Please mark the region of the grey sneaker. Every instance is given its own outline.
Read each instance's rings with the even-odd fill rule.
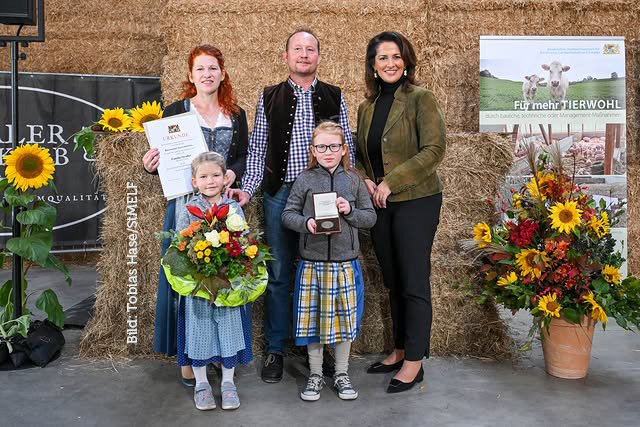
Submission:
[[[323,377],[317,374],[312,374],[308,379],[307,383],[304,389],[300,395],[302,400],[309,401],[317,401],[320,397],[320,392],[325,384]]]
[[[358,397],[358,393],[353,387],[350,379],[347,373],[341,373],[334,376],[334,386],[338,393],[339,398],[346,400],[353,400]]]
[[[202,410],[212,410],[216,408],[216,404],[212,393],[211,386],[207,383],[200,383],[195,385],[194,392],[194,398],[195,404],[197,409]]]
[[[236,409],[240,406],[240,402],[236,387],[233,383],[229,382],[224,382],[221,386],[222,401],[221,408],[225,410],[231,410]]]

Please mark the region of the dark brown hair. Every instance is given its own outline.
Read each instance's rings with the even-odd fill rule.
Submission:
[[[225,77],[218,89],[218,102],[223,113],[230,116],[238,113],[239,109],[235,95],[234,95],[229,75],[224,66],[224,58],[220,50],[214,46],[205,44],[195,47],[190,53],[187,61],[189,73],[193,68],[195,58],[201,55],[208,55],[216,58],[221,70],[225,72]],[[187,73],[187,79],[182,83],[183,89],[181,94],[181,98],[193,98],[197,92],[194,84],[190,81]]]
[[[400,51],[407,73],[406,77],[403,76],[404,81],[402,85],[402,90],[409,91],[409,84],[415,85],[418,84],[415,79],[415,71],[417,60],[414,49],[408,39],[398,32],[382,32],[371,39],[367,46],[365,64],[365,70],[366,98],[372,101],[378,96],[380,89],[380,82],[375,77],[373,66],[375,62],[375,58],[377,51],[379,45],[384,42],[392,42],[396,44]]]

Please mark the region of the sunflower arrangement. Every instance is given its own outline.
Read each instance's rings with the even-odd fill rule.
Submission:
[[[187,206],[190,213],[201,220],[193,222],[184,230],[157,233],[158,239],[171,238],[172,242],[161,262],[168,280],[174,290],[181,295],[189,295],[208,299],[217,306],[239,306],[255,300],[266,290],[267,278],[266,261],[272,259],[268,246],[261,243],[259,232],[249,230],[246,221],[230,205],[214,206],[204,212],[197,207]]]
[[[68,284],[72,282],[65,265],[50,252],[53,240],[53,229],[56,219],[56,209],[43,200],[39,200],[33,190],[51,187],[55,190],[53,179],[55,168],[54,162],[48,150],[35,144],[24,144],[17,147],[4,157],[5,177],[0,180],[0,197],[5,210],[16,213],[14,221],[19,225],[19,233],[7,241],[5,247],[0,249],[0,267],[4,264],[5,256],[16,255],[21,257],[20,281],[23,297],[20,317],[12,319],[17,311],[13,304],[13,279],[7,280],[0,288],[0,345],[6,344],[10,353],[12,338],[18,334],[26,336],[29,327],[31,312],[27,306],[28,298],[34,293],[28,293],[26,275],[29,268],[34,264],[49,268],[54,268],[63,273]],[[41,291],[34,305],[45,312],[48,320],[62,328],[64,323],[64,312],[54,291],[48,289]],[[0,223],[0,227],[10,231],[13,227]]]
[[[76,144],[75,148],[82,147],[89,155],[93,155],[94,146],[94,142],[97,135],[102,133],[139,132],[144,132],[144,123],[162,118],[163,116],[163,110],[159,102],[154,101],[152,102],[143,102],[141,106],[137,106],[132,109],[117,108],[104,110],[100,120],[89,126],[85,127],[72,136]]]
[[[533,177],[518,191],[511,189],[511,200],[501,200],[501,210],[495,214],[501,219],[495,227],[482,222],[473,228],[473,238],[462,243],[482,261],[481,271],[484,275],[482,291],[479,299],[482,303],[492,298],[512,311],[528,309],[534,317],[531,335],[540,327],[547,327],[553,317],[561,317],[578,325],[585,315],[605,326],[612,317],[622,328],[629,329],[631,324],[640,327],[640,280],[630,276],[623,280],[619,270],[625,259],[614,249],[615,241],[609,229],[618,223],[624,211],[624,202],[608,206],[602,198],[598,203],[584,192],[588,187],[576,185],[574,178],[563,171],[562,157],[557,146],[552,146],[548,152],[538,152],[531,146],[527,155]]]

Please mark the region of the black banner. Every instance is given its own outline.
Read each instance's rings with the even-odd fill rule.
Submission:
[[[47,189],[35,193],[57,208],[57,222],[54,228],[54,246],[95,246],[98,242],[100,217],[105,208],[105,196],[99,189],[92,158],[88,158],[82,150],[73,151],[74,141],[68,140],[75,132],[99,119],[104,109],[117,107],[132,108],[146,101],[161,101],[160,78],[34,73],[19,73],[19,114],[18,139],[20,143],[37,144],[48,149],[55,163],[54,182],[59,192]],[[11,152],[11,113],[10,72],[0,72],[0,157]],[[0,237],[3,244],[10,235],[10,231],[3,230]],[[5,217],[4,224],[10,224],[10,218]],[[4,177],[4,165],[0,171]]]

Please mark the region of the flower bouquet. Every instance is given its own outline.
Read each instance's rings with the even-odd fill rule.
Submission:
[[[220,206],[215,205],[204,212],[196,206],[186,206],[190,213],[201,220],[193,222],[184,230],[156,233],[160,239],[171,238],[172,242],[161,262],[168,280],[174,290],[181,295],[189,295],[208,299],[217,306],[239,306],[255,300],[266,290],[268,275],[265,261],[272,259],[268,247],[260,242],[260,233],[247,230],[248,226],[244,218],[228,205]]]
[[[610,318],[614,318],[617,324],[628,330],[631,323],[640,328],[640,280],[630,276],[623,280],[619,270],[625,259],[614,249],[615,241],[610,232],[610,227],[618,223],[623,212],[624,202],[608,206],[602,198],[598,203],[582,191],[588,187],[575,185],[574,177],[564,173],[560,151],[555,144],[546,152],[537,152],[535,148],[529,146],[528,161],[534,176],[518,192],[511,188],[511,201],[503,201],[500,213],[504,221],[494,227],[482,222],[473,229],[474,238],[465,242],[465,246],[478,254],[483,263],[481,270],[485,274],[480,303],[494,297],[497,302],[514,311],[526,308],[534,317],[530,337],[541,327],[548,330],[551,319],[561,317],[572,324],[580,324],[586,316],[602,323],[603,329]]]
[[[135,132],[144,132],[143,123],[163,118],[163,110],[159,102],[154,101],[152,102],[143,102],[142,106],[137,106],[132,109],[117,108],[111,109],[105,109],[99,121],[83,128],[72,136],[76,144],[74,149],[83,148],[89,156],[93,155],[95,138],[100,134],[115,133],[128,131]]]

